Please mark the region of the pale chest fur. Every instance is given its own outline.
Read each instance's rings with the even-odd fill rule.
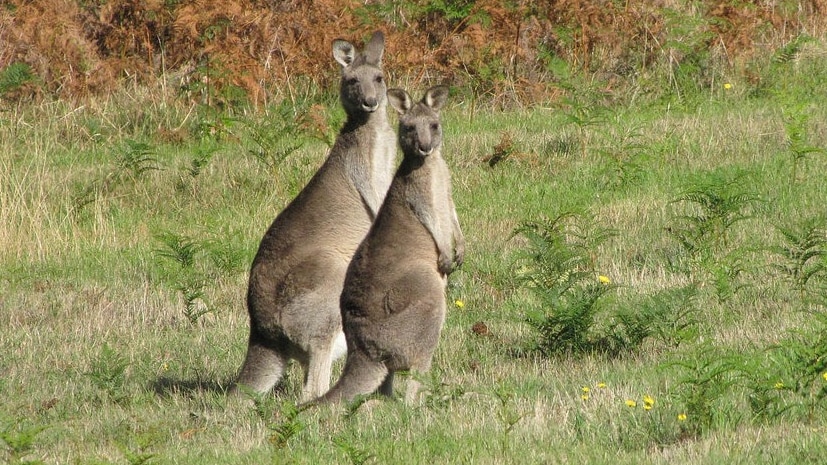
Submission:
[[[449,173],[447,165],[443,159],[440,157],[432,160],[433,165],[431,174],[429,177],[430,203],[435,224],[433,233],[438,244],[443,243],[450,243],[453,232],[453,214],[450,201],[451,193]]]
[[[395,133],[386,121],[385,124],[374,126],[371,137],[372,141],[371,146],[372,157],[371,158],[372,165],[371,178],[379,204],[381,204],[385,197],[392,181],[395,168],[396,154],[396,144]]]
[[[447,165],[443,159],[437,154],[433,154],[429,160],[412,175],[405,191],[405,196],[409,207],[431,235],[438,248],[444,253],[450,254],[449,245],[452,241],[453,235],[453,211],[451,197],[450,177]]]
[[[345,143],[347,148],[344,154],[342,167],[344,174],[359,194],[365,206],[375,215],[378,211],[386,195],[393,176],[395,161],[395,149],[394,134],[387,121],[386,117],[382,118],[378,116],[349,135],[349,143]]]

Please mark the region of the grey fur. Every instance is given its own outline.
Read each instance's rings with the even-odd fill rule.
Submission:
[[[342,67],[340,97],[347,114],[347,120],[325,162],[296,198],[277,216],[265,234],[251,267],[247,299],[250,324],[248,351],[233,391],[237,392],[239,384],[259,394],[268,391],[280,380],[290,359],[297,359],[306,371],[302,400],[312,399],[324,393],[329,388],[332,360],[345,352],[339,306],[339,299],[347,267],[356,249],[370,228],[390,184],[396,160],[394,133],[388,121],[386,91],[381,62],[384,45],[384,35],[377,31],[360,54],[348,41],[336,40],[332,44],[333,57]]]
[[[394,371],[406,370],[422,373],[429,369],[446,311],[445,288],[448,275],[463,262],[464,238],[459,225],[451,193],[450,172],[441,154],[442,132],[438,112],[447,99],[448,87],[438,86],[428,90],[421,101],[415,105],[403,89],[388,90],[388,101],[400,113],[399,138],[404,157],[374,224],[349,265],[341,298],[342,319],[348,347],[348,353],[342,376],[329,392],[310,404],[345,401],[376,391],[391,396]],[[405,399],[410,403],[416,400],[418,382],[411,378]]]

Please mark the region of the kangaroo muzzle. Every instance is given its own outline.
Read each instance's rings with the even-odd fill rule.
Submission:
[[[421,155],[426,156],[430,155],[433,151],[433,147],[429,144],[427,145],[423,145],[417,144],[417,149],[418,151]]]
[[[363,97],[362,100],[362,110],[369,112],[373,112],[377,110],[379,106],[379,100],[376,95],[373,89],[365,89],[363,85],[362,92]]]
[[[367,111],[368,112],[373,112],[377,110],[379,106],[377,99],[373,98],[369,99],[365,99],[363,102],[362,106],[363,110]]]
[[[417,139],[415,143],[415,147],[420,154],[424,156],[430,155],[434,149],[434,142],[430,132],[426,131],[422,131],[420,128],[417,132]]]

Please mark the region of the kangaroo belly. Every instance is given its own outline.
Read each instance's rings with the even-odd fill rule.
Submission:
[[[392,370],[407,369],[423,356],[430,356],[430,349],[424,352],[423,348],[431,348],[436,345],[446,312],[444,289],[444,279],[431,267],[424,263],[412,263],[404,273],[396,273],[381,286],[374,284],[352,292],[348,286],[342,296],[343,323],[349,346],[358,347],[375,360],[381,360]]]

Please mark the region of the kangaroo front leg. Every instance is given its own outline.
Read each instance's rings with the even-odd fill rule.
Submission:
[[[414,209],[414,212],[421,222],[430,233],[437,247],[438,252],[437,267],[440,273],[444,275],[448,275],[453,271],[454,267],[455,258],[454,254],[453,237],[451,230],[447,228],[448,224],[440,224],[437,218],[426,211]]]
[[[454,247],[454,255],[453,259],[455,267],[458,267],[462,265],[464,261],[465,249],[465,239],[460,226],[453,200],[451,200],[452,224],[452,232]]]

